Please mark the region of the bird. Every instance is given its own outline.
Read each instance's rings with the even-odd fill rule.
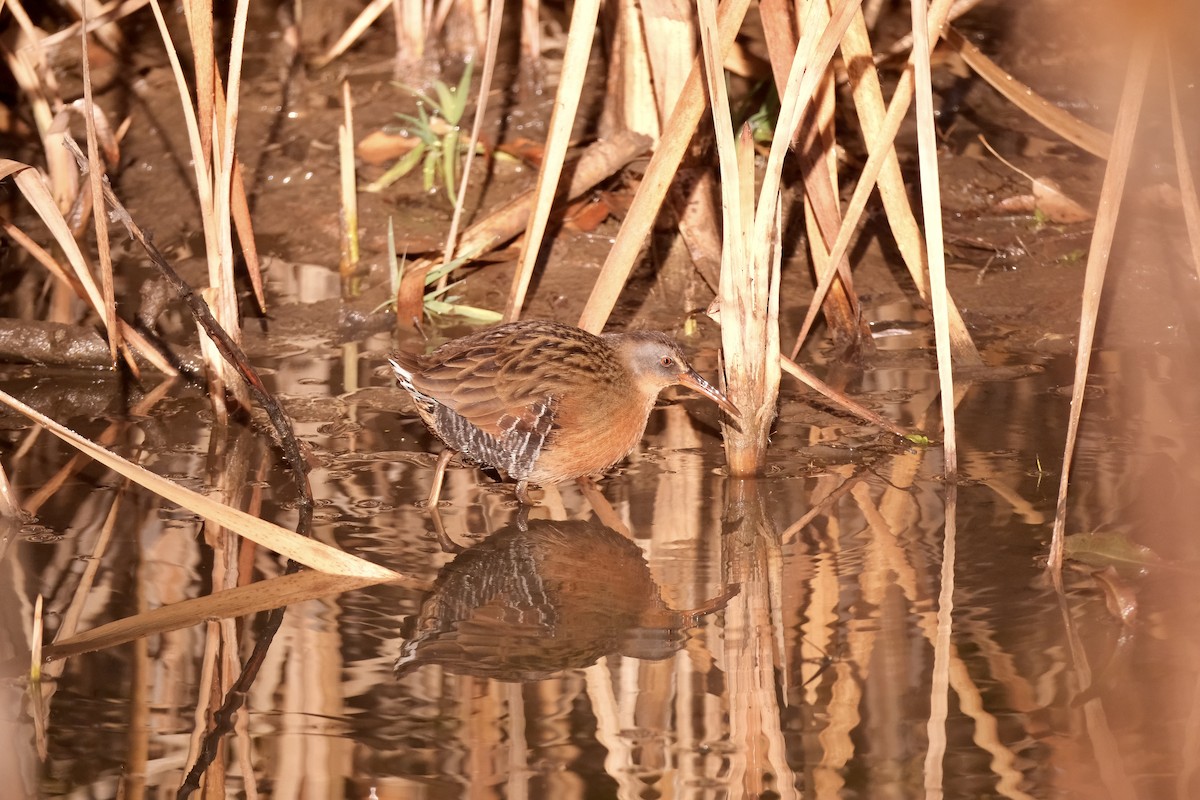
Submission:
[[[671,385],[683,385],[707,397],[732,416],[739,418],[738,408],[691,367],[679,345],[664,333],[646,330],[594,334],[567,324],[542,320],[524,320],[495,326],[445,343],[426,356],[398,350],[388,358],[399,386],[409,393],[423,422],[446,447],[438,461],[427,506],[436,509],[445,467],[456,452],[468,461],[497,469],[516,482],[516,498],[529,506],[528,484],[547,485],[600,474],[624,459],[640,441],[659,392]]]

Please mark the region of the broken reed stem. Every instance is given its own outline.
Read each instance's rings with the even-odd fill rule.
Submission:
[[[927,0],[911,0],[913,64],[921,196],[934,323],[944,440],[945,503],[942,558],[927,734],[928,746],[924,763],[924,784],[927,798],[941,798],[943,794],[943,763],[946,751],[950,660],[955,580],[957,492],[957,456],[949,300],[946,278],[940,195],[937,141],[933,107]]]
[[[907,439],[910,434],[894,422],[878,414],[855,400],[848,395],[835,389],[819,379],[812,373],[789,358],[781,355],[780,359],[783,370],[807,386],[850,413],[869,423],[891,432],[901,438]]]
[[[1138,31],[1131,51],[1117,114],[1112,143],[1099,200],[1086,268],[1072,396],[1048,566],[1056,582],[1061,580],[1069,481],[1102,291],[1118,217],[1151,60],[1157,37],[1147,30]]]

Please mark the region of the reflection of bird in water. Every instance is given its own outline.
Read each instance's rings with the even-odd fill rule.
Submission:
[[[517,498],[527,504],[526,484],[552,484],[603,472],[627,456],[642,437],[657,395],[669,385],[684,385],[712,399],[735,417],[738,410],[716,389],[690,367],[678,344],[660,332],[644,331],[595,335],[568,325],[545,321],[521,321],[491,328],[447,343],[425,356],[399,352],[390,360],[399,383],[413,398],[423,420],[448,449],[439,461],[429,499],[431,506],[437,504],[443,471],[454,450],[472,461],[501,470],[517,482]]]
[[[565,669],[586,667],[610,653],[657,661],[668,657],[685,644],[686,632],[702,616],[720,610],[736,590],[730,590],[696,609],[680,612],[665,606],[639,546],[599,522],[530,520],[526,531],[510,525],[465,551],[441,570],[431,596],[425,600],[395,667],[400,676],[423,664],[436,663],[451,672],[511,681],[541,680]]]

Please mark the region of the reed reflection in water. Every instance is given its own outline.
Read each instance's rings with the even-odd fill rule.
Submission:
[[[569,486],[546,492],[521,531],[507,490],[465,468],[448,474],[444,520],[451,539],[472,545],[459,554],[441,552],[427,512],[415,505],[429,479],[428,437],[377,389],[349,387],[335,413],[315,407],[298,424],[314,453],[318,537],[404,573],[410,582],[361,588],[291,605],[205,782],[218,795],[359,797],[549,797],[646,796],[917,797],[932,789],[950,797],[1197,797],[1196,619],[1195,538],[1184,536],[1197,509],[1189,418],[1174,358],[1101,358],[1102,377],[1141,375],[1136,397],[1121,389],[1096,398],[1098,415],[1125,420],[1124,428],[1084,427],[1076,530],[1117,530],[1163,560],[1120,572],[1070,571],[1061,602],[1041,571],[1054,489],[1051,442],[1060,442],[1065,367],[1052,360],[1041,373],[976,385],[960,406],[963,478],[958,488],[954,612],[939,638],[946,495],[936,449],[908,448],[786,398],[765,478],[728,480],[702,402],[674,402],[654,412],[646,445],[594,493]],[[32,795],[154,796],[174,793],[261,628],[249,618],[204,622],[60,661],[46,683],[45,766],[38,763],[34,722],[21,710],[24,683],[7,683],[6,772]],[[150,608],[282,574],[282,561],[236,540],[204,539],[195,520],[92,468],[74,474],[37,506],[38,521],[4,539],[8,674],[16,675],[36,593],[44,595],[49,638],[68,624],[79,631]],[[197,485],[201,474],[268,519],[287,519],[260,439],[194,440],[200,398],[183,395],[122,418],[112,446],[164,473]],[[44,438],[33,438],[10,472],[26,499],[51,483],[70,455]],[[913,420],[931,400],[926,373],[879,370],[866,391],[905,400],[886,411]],[[944,747],[938,786],[928,787],[927,753]],[[929,725],[939,681],[945,681],[946,722]],[[293,390],[320,391],[310,362]],[[1138,613],[1126,621],[1108,609],[1132,602]],[[1165,445],[1132,451],[1129,438]]]

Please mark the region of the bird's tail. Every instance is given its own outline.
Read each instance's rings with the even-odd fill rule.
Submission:
[[[414,381],[414,374],[418,367],[416,357],[408,353],[398,352],[388,359],[399,385],[411,395],[419,407],[431,410],[436,404],[435,400],[416,388]]]

